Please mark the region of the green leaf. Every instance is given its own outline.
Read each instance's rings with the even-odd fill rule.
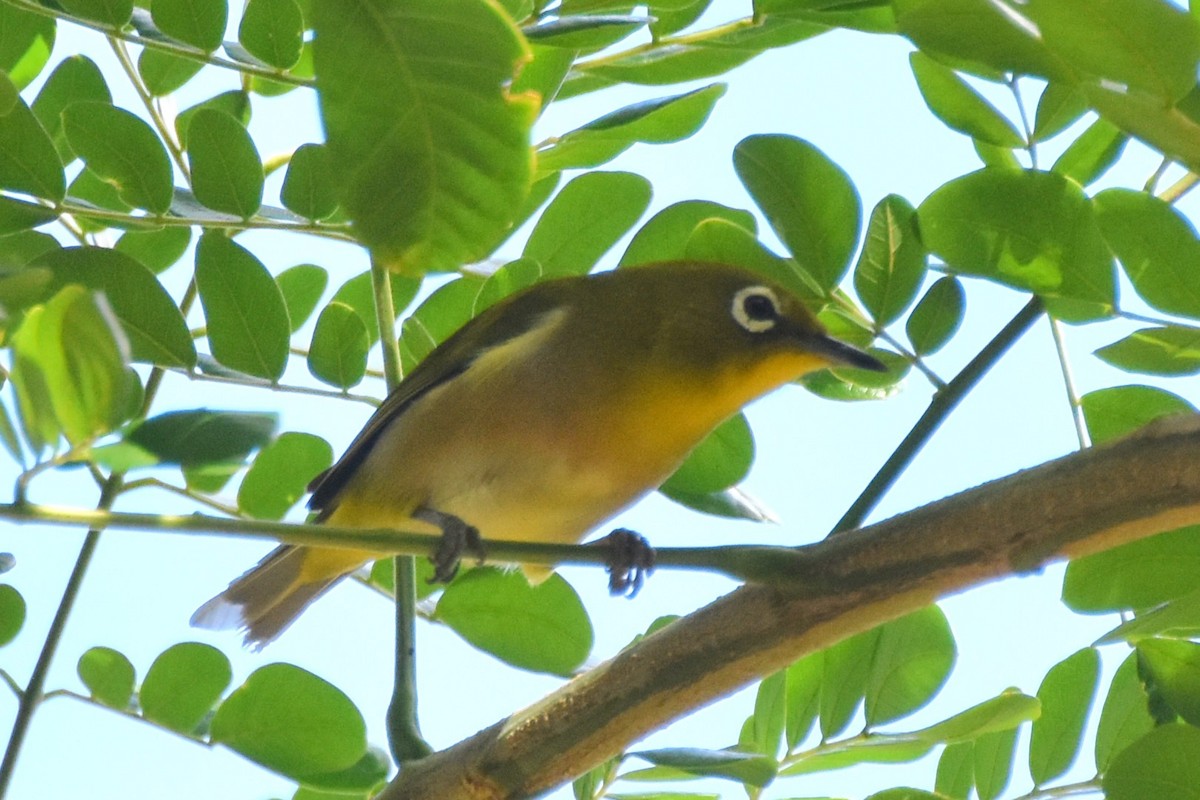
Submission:
[[[17,589],[7,584],[0,584],[0,647],[6,645],[15,639],[23,625],[26,617],[26,604],[24,598]]]
[[[1141,663],[1148,672],[1149,680],[1170,706],[1185,722],[1195,726],[1200,719],[1200,645],[1193,642],[1167,639],[1143,639],[1137,643],[1137,651],[1141,657]]]
[[[762,680],[757,690],[753,714],[750,719],[750,727],[753,734],[752,741],[755,751],[775,759],[779,754],[785,730],[787,707],[787,671],[781,671]]]
[[[1150,611],[1141,613],[1118,626],[1096,641],[1096,645],[1101,645],[1124,641],[1134,643],[1148,637],[1161,635],[1172,638],[1191,638],[1200,634],[1200,588],[1159,606]]]
[[[689,200],[673,204],[655,214],[637,231],[619,262],[620,267],[683,259],[689,240],[698,226],[707,220],[717,219],[726,221],[743,229],[752,234],[757,232],[755,217],[749,212],[702,200]]]
[[[155,0],[150,6],[151,16],[154,23],[165,35],[194,46],[206,52],[212,52],[221,46],[226,27],[228,10],[226,0]]]
[[[637,142],[661,144],[679,141],[696,133],[708,118],[716,103],[725,93],[725,84],[714,84],[684,94],[641,102],[610,113],[563,135],[551,146],[538,152],[537,169],[542,172],[567,169],[594,167],[611,160]]]
[[[25,103],[18,99],[11,109],[0,117],[0,188],[31,195],[54,202],[60,202],[65,196],[65,177],[62,163],[51,139]],[[5,81],[4,75],[0,74],[0,81]],[[0,38],[5,34],[0,27]]]
[[[319,436],[298,432],[286,432],[261,450],[249,468],[238,490],[238,507],[251,517],[269,520],[279,520],[303,497],[311,480],[332,464],[333,452],[328,442]]]
[[[1159,97],[1106,84],[1084,84],[1082,88],[1091,106],[1103,117],[1121,129],[1137,137],[1169,157],[1196,169],[1200,163],[1200,123],[1195,112],[1197,102],[1200,98],[1200,87],[1194,90],[1176,105],[1165,104]]]
[[[348,389],[361,381],[365,373],[371,340],[366,325],[360,316],[348,305],[335,301],[327,305],[319,316],[308,353],[307,362],[310,373],[319,380],[340,389]]]
[[[328,272],[322,267],[311,264],[300,264],[287,269],[275,277],[276,282],[283,298],[290,322],[291,332],[295,333],[310,317],[326,288],[328,281]]]
[[[592,626],[580,599],[571,586],[556,574],[536,586],[530,585],[522,574],[489,568],[475,568],[463,574],[446,587],[436,607],[435,618],[449,626],[471,644],[518,668],[565,676],[571,675],[587,658],[593,643]]]
[[[181,88],[199,73],[204,64],[198,60],[177,56],[159,49],[146,48],[138,55],[137,70],[152,97],[166,97]]]
[[[904,358],[892,352],[875,348],[868,348],[868,352],[886,365],[887,371],[882,373],[848,368],[826,369],[804,375],[800,382],[808,390],[819,397],[844,402],[882,400],[896,395],[901,389],[905,377],[911,368],[911,364]]]
[[[778,763],[771,757],[721,750],[705,750],[697,748],[669,748],[628,753],[658,766],[669,767],[696,776],[731,779],[753,786],[765,786],[775,778],[778,770]]]
[[[1156,309],[1181,316],[1200,317],[1200,244],[1193,226],[1169,204],[1147,193],[1123,189],[1109,189],[1098,194],[1093,200],[1100,231],[1120,262],[1140,296]]]
[[[868,739],[854,740],[844,748],[825,752],[817,751],[802,757],[779,773],[783,776],[794,776],[843,769],[864,764],[889,764],[913,762],[927,755],[933,747],[931,743],[909,739],[902,736],[871,735]]]
[[[355,765],[367,752],[365,723],[360,712],[341,690],[309,672],[290,664],[271,664],[258,669],[219,706],[212,722],[211,739],[270,769],[309,785],[317,785],[313,778],[326,773],[333,773]]]
[[[59,216],[55,210],[42,205],[19,200],[12,198],[0,196],[0,236],[6,236],[16,232],[25,231],[55,219]]]
[[[0,4],[0,67],[18,90],[22,90],[34,80],[48,61],[55,42],[56,23],[53,18],[21,10],[9,3]]]
[[[207,335],[213,354],[221,364],[244,373],[274,381],[280,377],[287,363],[291,328],[283,298],[278,286],[257,257],[218,231],[209,231],[202,235],[197,247],[195,279],[207,322]]]
[[[742,140],[734,149],[734,165],[740,179],[794,258],[827,293],[841,281],[857,243],[862,211],[858,194],[848,175],[810,143],[790,136],[774,135],[755,135]]]
[[[695,42],[684,41],[649,53],[634,52],[627,56],[575,71],[560,91],[559,99],[565,99],[611,85],[615,82],[649,85],[663,85],[708,78],[726,73],[769,49],[787,46],[827,31],[827,26],[781,16],[768,16],[752,27],[739,26]]]
[[[982,735],[974,743],[973,755],[976,790],[980,800],[993,800],[1001,795],[1012,778],[1012,767],[1018,730],[1014,729],[994,732]]]
[[[1095,355],[1107,364],[1129,372],[1169,376],[1182,376],[1200,373],[1200,329],[1180,326],[1166,326],[1141,329],[1119,341],[1096,350]]]
[[[916,306],[906,322],[906,334],[917,355],[930,355],[941,349],[959,329],[965,315],[965,294],[961,282],[953,276],[943,276],[934,283]]]
[[[403,322],[399,345],[400,345],[403,372],[407,374],[436,347],[470,319],[483,279],[466,273],[458,279],[445,284],[436,290]]]
[[[81,284],[105,295],[129,340],[131,360],[163,366],[190,368],[196,364],[195,347],[183,317],[178,308],[162,286],[146,268],[128,256],[115,250],[93,247],[82,247],[51,251],[35,260],[32,266],[48,268],[54,275],[53,287],[58,288],[73,283]]]
[[[778,522],[778,517],[760,501],[735,486],[716,493],[697,494],[660,488],[660,492],[669,499],[684,506],[705,514],[755,522]]]
[[[130,21],[133,9],[133,0],[61,0],[62,7],[71,14],[101,23],[109,27],[118,28],[122,27]]]
[[[907,715],[929,702],[943,686],[948,678],[956,657],[955,643],[946,617],[935,604],[883,625],[879,629],[870,658],[870,672],[866,683],[864,708],[868,726],[878,726]]]
[[[729,419],[708,435],[688,456],[683,463],[662,486],[667,493],[678,492],[689,494],[710,494],[729,488],[744,479],[753,461],[754,455],[754,444],[753,435],[745,416],[739,413]]]
[[[965,0],[897,0],[894,4],[900,31],[924,51],[981,64],[995,71],[1027,74],[1070,83],[1087,80],[1125,86],[1170,102],[1181,98],[1195,83],[1196,67],[1200,57],[1200,26],[1184,12],[1168,4],[1138,0],[1066,0],[1017,6],[984,4]]]
[[[73,103],[62,114],[64,132],[71,147],[95,174],[115,187],[122,200],[132,206],[146,209],[156,214],[163,214],[170,208],[173,192],[173,180],[170,162],[165,149],[149,125],[129,112],[104,102],[86,101]]]
[[[128,708],[133,691],[135,679],[134,667],[125,655],[113,649],[105,647],[92,647],[82,654],[77,664],[77,673],[94,700],[115,709],[123,710]]]
[[[132,258],[152,272],[157,274],[174,265],[183,256],[191,242],[191,227],[171,226],[155,230],[144,231],[132,230],[125,232],[115,244],[114,250]]]
[[[29,310],[16,334],[14,345],[19,357],[12,376],[22,403],[22,416],[28,418],[30,411],[23,403],[34,401],[44,390],[60,429],[73,444],[87,442],[113,429],[137,410],[135,405],[140,399],[140,386],[135,375],[128,367],[128,345],[108,304],[99,296],[78,285],[69,285],[59,290],[45,305]]]
[[[866,234],[866,239],[854,272],[854,289],[874,318],[880,330],[895,321],[914,300],[926,272],[926,254],[916,229],[915,210],[905,199],[896,195],[888,195],[876,205],[872,212]]]
[[[221,111],[231,116],[244,127],[249,126],[252,115],[252,108],[249,94],[241,90],[234,90],[221,93],[190,107],[178,114],[175,120],[174,127],[181,146],[186,149],[188,145],[188,132],[191,122],[200,111],[207,109]]]
[[[987,168],[948,182],[929,196],[918,209],[921,236],[926,246],[956,271],[979,276],[1043,296],[1053,314],[1070,321],[1082,321],[1111,315],[1115,304],[1115,285],[1111,259],[1092,214],[1091,205],[1077,184],[1053,173]]]
[[[807,274],[799,269],[794,260],[779,257],[768,249],[751,233],[741,226],[723,219],[713,218],[700,222],[690,236],[684,249],[684,260],[703,261],[737,265],[758,273],[790,290],[811,308],[818,307],[824,302],[821,291]]]
[[[281,199],[285,207],[299,215],[314,220],[324,219],[332,215],[337,209],[336,188],[328,151],[322,144],[303,144],[294,152],[289,162],[281,192]]]
[[[1063,602],[1073,610],[1082,613],[1096,613],[1149,608],[1184,595],[1200,587],[1200,526],[1191,526],[1160,534],[1075,560],[1067,566],[1063,588]]]
[[[949,127],[974,138],[999,147],[1016,148],[1025,146],[1023,138],[1006,118],[1002,115],[981,95],[951,69],[918,51],[909,55],[910,65],[925,102],[934,115]]]
[[[935,790],[940,796],[960,800],[968,800],[971,790],[974,786],[974,771],[973,742],[965,741],[946,746],[939,758],[935,781]]]
[[[341,204],[363,242],[396,271],[414,273],[450,269],[481,258],[505,231],[529,189],[533,165],[528,135],[539,105],[535,96],[509,96],[503,89],[529,51],[518,31],[498,6],[476,0],[415,0],[401,4],[373,0],[315,2],[316,82],[334,172],[342,181]]]
[[[1129,385],[1102,389],[1087,393],[1080,401],[1089,433],[1094,444],[1101,444],[1129,434],[1157,419],[1176,414],[1195,413],[1196,409],[1186,399],[1165,390],[1146,386]]]
[[[786,689],[787,710],[786,714],[785,739],[788,752],[794,751],[807,737],[819,713],[820,691],[824,667],[824,657],[822,653],[814,653],[795,662],[787,668]]]
[[[617,43],[649,23],[652,19],[644,15],[628,14],[588,14],[559,16],[547,22],[523,28],[522,33],[531,42],[585,52],[593,52]]]
[[[1114,125],[1106,120],[1100,119],[1095,122],[1078,138],[1072,143],[1054,163],[1052,170],[1069,178],[1084,186],[1091,184],[1105,173],[1118,160],[1130,138]]]
[[[1148,700],[1138,673],[1138,656],[1136,652],[1128,655],[1115,673],[1102,708],[1096,731],[1095,744],[1095,760],[1097,769],[1101,775],[1107,772],[1114,758],[1156,726],[1148,710]]]
[[[653,36],[658,39],[683,30],[696,21],[711,5],[714,0],[685,0],[681,3],[674,0],[667,2],[656,2],[652,0],[647,4],[650,14],[654,20],[650,26]]]
[[[820,694],[819,722],[822,739],[828,739],[842,732],[848,726],[864,696],[871,669],[871,656],[877,645],[880,629],[876,628],[851,637],[824,651],[824,664]]]
[[[965,710],[943,721],[914,732],[909,735],[922,741],[949,744],[976,740],[988,734],[1012,730],[1024,723],[1036,719],[1040,713],[1040,703],[1037,699],[1013,690],[1007,690],[999,695]]]
[[[153,417],[138,425],[125,435],[126,440],[154,454],[163,463],[196,466],[236,460],[240,463],[252,451],[265,445],[271,438],[277,425],[276,414],[193,410],[170,412]]]
[[[337,290],[331,301],[345,304],[354,310],[364,321],[371,345],[379,340],[379,329],[376,306],[371,274],[367,270],[349,279]],[[421,286],[421,278],[392,274],[390,280],[394,309],[398,316],[413,300]],[[446,336],[463,323],[465,318],[455,324],[446,332]]]
[[[1029,754],[1030,773],[1036,786],[1042,786],[1066,772],[1078,755],[1088,714],[1095,699],[1099,674],[1099,655],[1094,648],[1083,648],[1049,669],[1037,693],[1042,709],[1041,716],[1033,722]]]
[[[232,672],[228,658],[217,649],[205,644],[188,642],[174,645],[161,653],[150,666],[138,694],[142,714],[146,719],[168,728],[188,734],[197,730],[231,682]]]
[[[1187,725],[1171,724],[1156,728],[1131,744],[1114,758],[1108,770],[1103,776],[1102,785],[1107,800],[1144,800],[1152,797],[1156,800],[1195,800],[1200,797],[1200,730]]]
[[[188,159],[192,169],[192,187],[198,200],[209,208],[247,219],[254,215],[261,206],[264,180],[263,166],[253,141],[244,126],[227,113],[213,108],[199,109],[188,126]]]
[[[238,40],[250,53],[267,64],[285,70],[295,66],[300,59],[304,23],[300,9],[295,0],[248,0],[238,31]]]
[[[1040,95],[1036,111],[1032,139],[1035,143],[1044,141],[1058,134],[1079,120],[1088,110],[1087,99],[1077,87],[1068,83],[1050,83]]]
[[[82,55],[72,55],[60,62],[48,78],[31,107],[33,114],[52,139],[64,164],[72,162],[76,156],[67,143],[61,116],[62,111],[74,102],[85,101],[111,102],[112,98],[102,73],[93,61]]]
[[[539,261],[546,276],[585,275],[596,263],[640,218],[650,203],[651,189],[649,181],[638,175],[622,172],[588,172],[568,182],[541,215],[525,245],[523,256]]]

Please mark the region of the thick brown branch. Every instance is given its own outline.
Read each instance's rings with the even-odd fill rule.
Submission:
[[[1181,417],[1109,446],[1084,451],[957,495],[861,530],[846,533],[786,555],[787,584],[746,586],[659,631],[532,706],[450,748],[408,766],[380,797],[386,800],[496,800],[531,796],[547,791],[599,763],[655,729],[779,669],[801,657],[948,595],[999,577],[1037,570],[1052,561],[1096,552],[1200,520],[1200,417]]]

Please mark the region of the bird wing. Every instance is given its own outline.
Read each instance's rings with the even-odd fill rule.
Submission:
[[[470,321],[432,351],[386,398],[336,463],[313,479],[308,488],[312,493],[307,507],[319,512],[319,519],[326,519],[335,508],[338,496],[350,481],[386,428],[402,416],[421,396],[463,374],[483,353],[535,328],[548,312],[561,305],[564,286],[570,280],[561,280],[538,285],[497,303]]]

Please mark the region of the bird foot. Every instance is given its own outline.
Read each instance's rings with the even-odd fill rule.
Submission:
[[[609,552],[606,567],[609,577],[609,589],[611,594],[633,597],[639,592],[645,580],[653,571],[655,564],[655,551],[644,536],[624,528],[615,530],[594,544],[607,548]]]
[[[434,568],[434,575],[429,579],[429,583],[447,583],[457,574],[462,557],[468,552],[476,556],[481,565],[487,556],[485,546],[477,528],[468,524],[458,517],[432,509],[420,508],[413,514],[414,518],[434,524],[441,529],[442,535],[435,552],[430,558]]]

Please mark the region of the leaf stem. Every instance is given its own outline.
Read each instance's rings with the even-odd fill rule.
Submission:
[[[175,134],[166,123],[154,101],[153,97],[140,76],[128,53],[124,41],[110,34],[107,40],[126,76],[142,103],[177,167],[190,186],[191,180],[190,169]]]
[[[1034,296],[1008,323],[943,389],[937,392],[924,413],[863,491],[831,531],[831,535],[860,527],[866,518],[944,421],[973,387],[1044,312],[1040,298]]]
[[[308,234],[339,241],[356,242],[347,225],[333,225],[317,222],[299,222],[273,219],[257,216],[246,219],[223,215],[217,216],[193,217],[170,215],[137,215],[64,201],[48,207],[59,214],[65,214],[113,223],[110,227],[140,230],[155,230],[166,227],[198,227],[236,231],[253,230],[274,230]]]
[[[1065,388],[1080,448],[1085,449],[1091,446],[1090,436],[1083,413],[1082,405],[1070,364],[1065,341],[1062,323],[1055,319],[1050,318],[1050,326],[1063,378]]]
[[[207,374],[199,371],[173,368],[168,371],[195,381],[216,383],[253,388],[259,388],[282,393],[322,397],[331,399],[346,400],[376,406],[380,403],[376,397],[343,391],[298,385],[274,383],[268,380],[249,377],[237,377]]]
[[[1157,195],[1159,199],[1172,204],[1180,200],[1183,196],[1196,187],[1197,183],[1200,183],[1200,174],[1193,172],[1189,172],[1162,192]]]
[[[415,558],[411,555],[396,555],[394,559],[396,624],[394,689],[387,712],[388,738],[393,758],[398,765],[428,756],[433,751],[420,732],[417,703],[416,670],[416,627],[417,583]],[[376,259],[371,260],[371,274],[386,380],[389,391],[394,391],[401,381],[402,375],[395,325],[396,314],[391,289],[390,274],[386,266]]]

